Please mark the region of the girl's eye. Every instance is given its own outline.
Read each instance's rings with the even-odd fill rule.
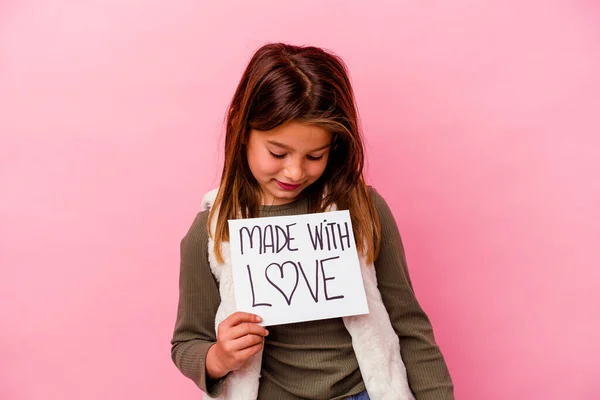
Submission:
[[[322,159],[324,155],[323,153],[322,155],[318,156],[312,156],[308,155],[307,158],[312,161],[316,161]]]
[[[270,151],[269,152],[274,158],[281,159],[285,157],[285,154],[277,154]]]

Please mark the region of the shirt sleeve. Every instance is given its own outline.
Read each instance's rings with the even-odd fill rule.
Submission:
[[[187,377],[194,381],[197,386],[210,397],[216,397],[221,393],[223,379],[216,381],[211,380],[207,375],[205,365],[207,352],[212,345],[216,343],[215,318],[220,301],[220,296],[217,282],[210,270],[208,258],[208,234],[206,226],[208,215],[207,211],[198,214],[189,230],[181,242],[180,251],[179,297],[176,322],[171,343],[171,357],[177,368]]]
[[[390,317],[393,327],[399,338],[401,355],[407,371],[409,384],[417,400],[454,400],[453,385],[446,363],[440,350],[435,341],[432,327],[428,317],[421,307],[415,295],[408,270],[403,246],[399,231],[392,213],[386,202],[375,190],[371,188],[371,196],[380,219],[382,238],[380,252],[374,264],[376,269],[378,285],[382,298]]]

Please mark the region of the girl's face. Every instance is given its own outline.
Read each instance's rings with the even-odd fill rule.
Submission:
[[[247,145],[247,158],[250,170],[260,186],[262,195],[260,204],[267,205],[277,205],[292,202],[306,188],[317,180],[323,173],[326,167],[332,139],[332,134],[323,128],[313,125],[293,121],[282,125],[270,131],[261,131],[251,130]]]

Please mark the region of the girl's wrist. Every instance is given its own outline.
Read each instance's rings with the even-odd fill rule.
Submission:
[[[206,372],[209,378],[213,380],[218,380],[226,375],[231,371],[228,371],[223,367],[219,361],[218,353],[218,349],[216,344],[210,347],[207,353],[206,358],[205,364]]]

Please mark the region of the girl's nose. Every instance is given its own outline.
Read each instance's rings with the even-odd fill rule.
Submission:
[[[304,176],[304,171],[303,167],[301,163],[292,163],[285,168],[284,174],[286,178],[293,182],[297,182],[301,180]]]

